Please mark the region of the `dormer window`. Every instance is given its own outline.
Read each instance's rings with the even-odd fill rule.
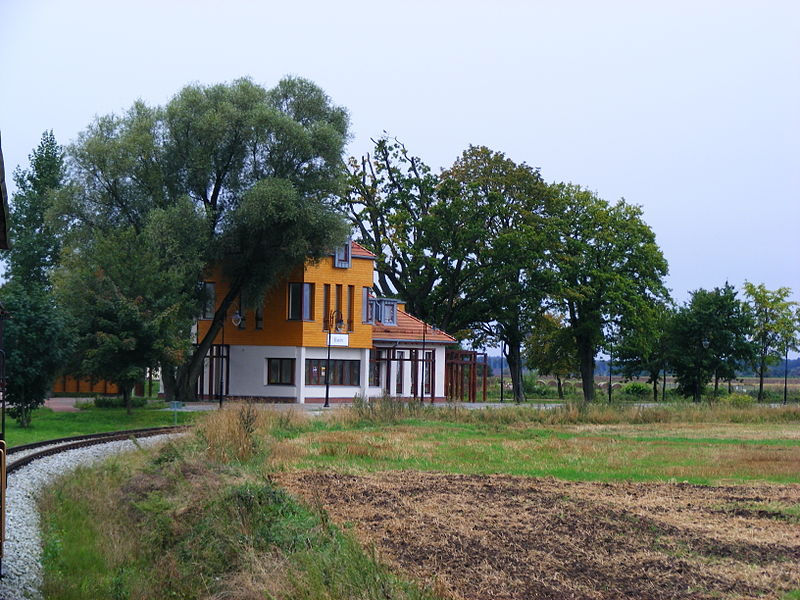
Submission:
[[[397,301],[382,299],[381,302],[381,311],[380,320],[385,325],[397,325]]]
[[[349,237],[345,244],[336,248],[334,258],[334,267],[346,269],[351,267],[351,241]]]

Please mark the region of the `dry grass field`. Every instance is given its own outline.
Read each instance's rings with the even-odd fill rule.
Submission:
[[[465,599],[661,599],[780,598],[800,586],[800,486],[765,485],[705,486],[676,483],[608,483],[574,482],[503,475],[473,475],[404,471],[351,474],[307,470],[282,473],[274,477],[281,485],[310,504],[323,507],[336,522],[353,529],[359,539],[375,547],[380,557],[421,581],[428,583],[443,597]]]

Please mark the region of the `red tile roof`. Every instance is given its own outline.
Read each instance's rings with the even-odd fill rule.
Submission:
[[[373,341],[405,341],[422,343],[424,334],[424,343],[441,344],[451,344],[456,342],[455,338],[442,331],[431,326],[403,311],[397,309],[397,326],[391,326],[380,323],[373,324]]]
[[[351,241],[351,256],[355,257],[364,258],[368,258],[375,259],[376,255],[359,244],[355,241]]]

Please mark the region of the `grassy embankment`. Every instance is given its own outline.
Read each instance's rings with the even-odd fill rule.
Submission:
[[[48,408],[40,408],[35,410],[30,428],[21,428],[14,419],[6,415],[6,439],[10,447],[44,440],[101,432],[173,425],[173,412],[158,409],[164,407],[159,404],[154,406],[134,409],[133,414],[127,415],[124,408],[100,408],[88,407],[76,412],[54,412]],[[178,425],[193,422],[195,413],[179,412],[177,416]]]
[[[344,533],[330,524],[320,506],[304,507],[275,487],[269,476],[276,471],[305,468],[359,472],[398,469],[434,470],[459,473],[501,473],[557,477],[576,480],[683,480],[695,482],[800,482],[796,466],[800,461],[800,407],[739,409],[689,406],[649,409],[594,407],[584,411],[572,406],[542,412],[525,406],[487,412],[378,403],[335,412],[326,420],[243,407],[208,415],[195,433],[155,453],[145,452],[113,460],[98,469],[78,471],[50,490],[41,501],[44,518],[47,598],[352,598],[422,598],[433,594],[398,580]],[[772,506],[768,509],[796,516],[797,506]]]

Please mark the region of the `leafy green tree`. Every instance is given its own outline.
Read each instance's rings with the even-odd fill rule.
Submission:
[[[63,153],[50,130],[44,133],[38,146],[29,157],[29,169],[16,169],[14,176],[17,189],[11,201],[9,227],[13,244],[6,257],[8,281],[0,292],[0,298],[12,317],[5,324],[7,392],[12,414],[22,427],[30,426],[33,410],[43,404],[49,393],[56,375],[69,351],[70,337],[64,315],[52,296],[49,276],[58,260],[59,239],[45,217],[52,204],[53,196],[62,185],[65,171]]]
[[[713,378],[715,382],[715,393],[720,379],[735,378],[736,369],[753,357],[753,345],[747,340],[752,324],[752,317],[746,305],[740,301],[734,288],[726,283],[724,287],[710,291],[702,289],[692,292],[690,301],[678,310],[671,322],[667,338],[670,351],[670,361],[676,376],[679,391],[684,395],[692,397],[698,403],[707,382]]]
[[[4,338],[7,350],[6,373],[8,377],[7,397],[10,407],[10,413],[22,428],[30,426],[34,410],[42,405],[51,392],[54,379],[68,357],[72,341],[64,314],[55,303],[52,294],[40,286],[26,286],[13,279],[0,288],[0,300],[12,317],[5,322]]]
[[[331,207],[342,183],[341,154],[347,137],[348,119],[345,109],[335,106],[320,88],[303,78],[286,78],[269,91],[244,78],[227,85],[185,87],[164,107],[152,108],[137,102],[125,115],[98,118],[81,136],[70,152],[73,177],[67,192],[60,197],[61,225],[71,230],[70,242],[77,252],[99,232],[131,228],[137,235],[146,229],[152,210],[167,210],[186,199],[203,222],[194,231],[203,266],[221,265],[231,284],[228,293],[221,300],[209,330],[176,369],[170,363],[161,363],[166,380],[174,383],[175,395],[183,401],[194,397],[194,384],[202,370],[203,360],[220,329],[232,304],[241,297],[245,306],[255,306],[273,284],[308,257],[318,259],[346,237],[343,218]],[[185,265],[177,265],[179,283],[168,297],[181,297],[181,307],[197,307],[202,300],[196,281],[202,280],[204,267],[195,269],[192,277],[185,277]],[[192,320],[180,309],[181,324],[187,330]],[[138,261],[137,249],[128,256],[131,262]],[[196,266],[196,255],[186,259]]]
[[[104,379],[117,383],[129,412],[131,408],[130,388],[141,380],[145,369],[160,366],[178,366],[190,352],[190,323],[200,309],[195,291],[197,271],[203,269],[202,254],[195,231],[205,225],[205,220],[187,199],[171,207],[151,211],[141,232],[131,226],[121,229],[94,232],[94,237],[78,248],[69,247],[63,258],[63,266],[55,273],[56,290],[75,327],[77,340],[73,365],[75,372],[94,379]]]
[[[787,340],[791,340],[796,336],[798,325],[795,314],[798,303],[788,300],[792,290],[786,286],[773,290],[768,290],[763,283],[756,285],[746,281],[744,285],[745,294],[753,316],[753,324],[752,339],[756,347],[754,367],[759,377],[758,401],[762,401],[764,396],[764,377],[768,367],[779,362],[787,345]]]
[[[396,140],[383,137],[375,141],[374,151],[358,160],[351,158],[348,163],[348,191],[342,203],[361,244],[376,254],[377,290],[384,296],[400,296],[412,314],[459,337],[465,336],[477,317],[477,299],[465,293],[467,284],[481,275],[479,266],[474,259],[487,238],[485,224],[489,216],[488,207],[473,203],[474,198],[462,195],[456,182],[442,182],[421,159],[410,154],[404,145]]]
[[[521,374],[523,341],[532,319],[540,313],[546,271],[541,268],[545,249],[547,189],[538,171],[524,164],[518,165],[501,154],[479,146],[470,146],[451,167],[436,177],[420,159],[409,154],[404,145],[384,137],[376,142],[374,155],[350,161],[349,193],[344,201],[350,220],[359,233],[359,241],[377,255],[378,287],[381,294],[401,296],[411,313],[463,339],[470,336],[476,345],[504,340],[516,401],[524,400]]]
[[[668,365],[667,331],[674,312],[667,303],[657,302],[643,306],[642,310],[625,321],[625,328],[620,331],[619,342],[615,348],[616,370],[620,372],[628,379],[638,378],[643,374],[648,376],[647,382],[652,385],[654,403],[658,399],[658,386],[665,376]]]
[[[551,375],[556,377],[559,398],[564,398],[562,380],[578,372],[577,357],[577,351],[574,338],[564,321],[563,316],[547,313],[540,316],[526,340],[524,353],[527,367],[531,369],[537,369],[542,375]]]
[[[48,276],[57,263],[60,250],[60,237],[46,218],[53,201],[53,196],[63,184],[65,176],[64,153],[51,131],[44,132],[39,145],[29,157],[29,169],[15,169],[14,180],[17,188],[10,207],[10,234],[14,242],[7,259],[9,278],[48,288],[50,284]]]
[[[557,204],[553,219],[559,237],[550,254],[556,284],[550,298],[553,305],[565,315],[575,342],[585,402],[591,402],[594,397],[595,356],[605,340],[603,332],[607,324],[614,323],[623,329],[633,328],[632,321],[653,302],[666,299],[667,293],[662,280],[667,273],[667,263],[656,243],[654,233],[642,219],[642,210],[621,200],[612,206],[591,192],[571,184],[552,185]]]
[[[473,343],[481,345],[496,345],[503,340],[510,373],[515,401],[524,401],[524,389],[522,380],[523,344],[535,321],[541,314],[550,282],[547,266],[547,252],[552,243],[551,206],[549,191],[538,171],[523,163],[517,164],[502,153],[480,146],[470,146],[441,177],[450,194],[482,214],[483,239],[469,259],[478,274],[464,284],[463,294],[473,300],[476,312],[473,318]]]

